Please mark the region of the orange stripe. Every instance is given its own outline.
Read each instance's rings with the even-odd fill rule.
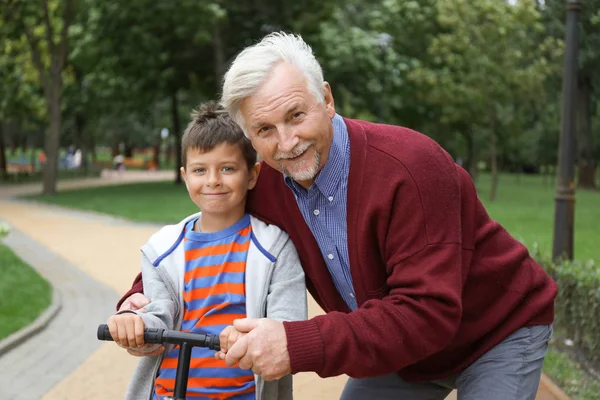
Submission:
[[[192,270],[185,273],[184,278],[186,283],[195,278],[212,276],[216,276],[223,272],[232,273],[245,272],[246,261],[240,261],[238,262],[228,262],[228,263],[210,266],[204,266],[195,268]]]
[[[201,318],[208,312],[212,310],[216,311],[221,310],[230,305],[229,302],[219,304],[200,308],[192,310],[184,310],[184,320],[188,321]]]
[[[218,314],[216,315],[212,315],[203,317],[200,321],[200,325],[204,326],[223,325],[231,325],[235,319],[247,318],[245,314]]]
[[[211,295],[216,295],[229,293],[234,294],[245,295],[245,284],[241,283],[227,283],[223,283],[217,284],[207,288],[202,288],[194,289],[190,291],[184,292],[183,297],[186,302],[189,302],[196,299],[202,299],[206,298]]]
[[[240,386],[255,379],[252,375],[233,378],[219,378],[215,377],[209,378],[188,378],[188,388],[219,387],[236,386]],[[171,378],[156,378],[157,394],[163,396],[174,387],[175,379]]]
[[[249,246],[249,241],[245,242],[247,243],[240,244],[236,242],[225,244],[217,245],[196,249],[190,249],[185,251],[185,261],[187,262],[199,258],[209,256],[219,255],[226,254],[232,252],[244,252],[248,250]]]

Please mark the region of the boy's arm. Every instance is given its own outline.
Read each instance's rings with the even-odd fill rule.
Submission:
[[[266,317],[272,319],[279,321],[283,321],[306,320],[308,317],[305,278],[298,254],[292,242],[289,238],[279,254],[275,255],[277,259],[269,287],[269,291],[267,299],[267,304]]]
[[[174,329],[177,306],[167,287],[167,282],[166,284],[157,272],[157,268],[153,266],[150,260],[142,253],[142,274],[144,293],[148,298],[150,303],[140,310],[135,311],[143,320],[146,328]]]
[[[141,307],[135,307],[135,303],[125,308],[122,308],[124,302],[130,298],[133,295],[137,293],[144,295],[144,289],[143,284],[142,273],[139,273],[133,282],[132,286],[128,292],[124,294],[122,298],[118,302],[116,306],[116,311],[120,311],[124,309],[136,309]]]

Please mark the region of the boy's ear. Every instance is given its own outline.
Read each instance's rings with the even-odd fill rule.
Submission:
[[[185,183],[186,187],[187,189],[188,187],[186,177],[186,172],[184,167],[180,167],[180,172],[183,179]]]
[[[252,190],[256,185],[258,177],[260,173],[261,165],[259,162],[256,162],[249,172],[249,177],[248,190]]]

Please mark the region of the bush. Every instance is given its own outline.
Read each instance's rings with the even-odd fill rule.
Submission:
[[[570,261],[552,262],[548,256],[540,256],[534,252],[534,255],[556,282],[558,286],[555,315],[555,324],[560,329],[565,332],[578,348],[583,351],[592,362],[600,361],[600,268],[592,259],[586,262],[576,261]]]

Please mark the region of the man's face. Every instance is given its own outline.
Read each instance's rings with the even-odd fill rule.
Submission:
[[[245,99],[241,105],[241,112],[245,122],[245,127],[253,146],[262,159],[270,166],[289,176],[305,188],[309,188],[327,160],[333,136],[333,127],[331,121],[335,114],[333,98],[328,84],[324,86],[325,101],[321,105],[308,90],[307,81],[303,74],[290,64],[282,63],[274,68],[269,77],[256,94]]]

